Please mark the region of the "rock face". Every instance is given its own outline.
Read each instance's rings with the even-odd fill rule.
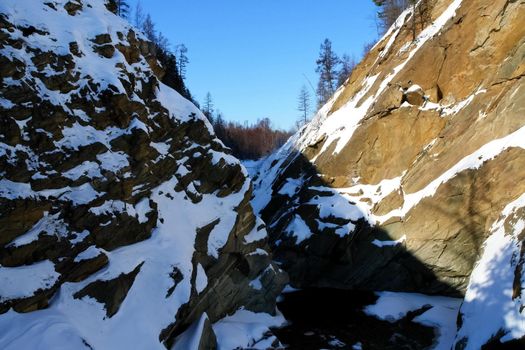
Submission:
[[[289,273],[293,287],[309,286],[402,291],[461,296],[466,293],[472,271],[483,251],[484,243],[506,206],[525,193],[525,1],[498,1],[436,0],[432,8],[431,21],[423,28],[418,28],[417,38],[412,40],[410,9],[405,11],[315,118],[275,154],[262,162],[255,183],[254,206],[268,225],[275,256]],[[515,327],[502,321],[500,330],[487,335],[497,340],[507,333],[506,340],[523,336]],[[512,263],[496,267],[516,270],[518,287],[522,281],[519,248]],[[469,333],[459,342],[469,349]],[[498,298],[497,294],[489,294],[488,298]],[[516,317],[524,318],[518,310]]]
[[[114,13],[114,3],[100,0],[6,1],[0,3],[0,327],[0,348],[54,348],[67,337],[69,348],[103,349],[128,348],[154,349],[172,345],[175,338],[205,314],[208,344],[215,339],[210,324],[242,307],[255,312],[274,313],[276,297],[287,280],[286,274],[270,261],[265,226],[254,214],[250,204],[251,186],[244,168],[225,149],[200,111],[173,90],[158,81],[164,72],[154,57],[154,46]]]

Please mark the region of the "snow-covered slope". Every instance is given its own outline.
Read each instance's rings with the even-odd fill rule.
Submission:
[[[224,148],[199,110],[173,90],[158,81],[163,72],[154,57],[154,47],[125,21],[111,12],[114,2],[100,0],[2,0],[0,4],[0,302],[0,349],[122,349],[161,349],[171,345],[176,337],[195,321],[191,329],[200,329],[204,319],[214,322],[241,309],[271,313],[275,312],[275,298],[286,281],[286,275],[273,264],[266,245],[267,235],[262,221],[254,215],[249,202],[251,191],[246,171]]]
[[[498,299],[504,310],[495,311],[493,321],[480,342],[474,341],[470,348],[476,348],[493,337],[507,340],[522,336],[521,327],[525,319],[507,289],[513,285],[483,286],[484,293],[477,293],[480,274],[470,275],[478,259],[482,257],[475,271],[492,271],[497,276],[512,275],[516,269],[520,226],[505,229],[516,238],[495,239],[493,226],[507,206],[525,193],[525,25],[525,3],[521,1],[495,1],[439,0],[434,2],[429,21],[417,29],[417,37],[412,41],[412,12],[407,10],[357,67],[347,81],[309,123],[261,165],[255,181],[253,205],[267,223],[276,258],[288,272],[294,287],[316,286],[416,292],[467,297],[463,309],[465,321],[459,335],[468,338],[476,327],[474,323],[491,313],[476,306]],[[504,258],[493,246],[506,245]]]

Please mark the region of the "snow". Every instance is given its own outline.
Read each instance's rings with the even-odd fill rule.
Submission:
[[[457,114],[457,113],[463,109],[467,106],[474,100],[475,96],[486,92],[486,90],[484,89],[478,89],[475,93],[469,96],[464,100],[454,105],[446,106],[442,108],[442,115],[443,117]]]
[[[3,350],[18,350],[22,349],[43,350],[69,350],[73,349],[84,350],[91,350],[92,348],[87,346],[82,338],[73,326],[64,321],[63,317],[59,314],[50,316],[42,320],[40,312],[35,312],[24,314],[20,314],[10,310],[0,318],[0,342]]]
[[[329,196],[315,195],[307,204],[317,205],[319,209],[319,217],[322,219],[326,219],[334,217],[352,221],[356,221],[363,217],[363,213],[357,207],[342,196],[335,190],[328,187],[311,187],[311,189],[327,192],[328,191],[333,193]]]
[[[170,145],[166,143],[160,142],[156,143],[152,142],[150,142],[150,146],[156,149],[156,150],[160,155],[164,156],[168,154],[169,153]]]
[[[65,188],[63,194],[59,195],[61,200],[66,200],[71,201],[75,205],[82,205],[87,204],[91,202],[102,195],[102,194],[94,190],[90,182],[77,187],[70,188],[70,187]],[[45,195],[47,192],[51,196],[53,196],[54,190],[45,190],[38,192]]]
[[[441,184],[445,183],[462,171],[469,169],[476,169],[482,166],[484,162],[493,159],[504,151],[510,148],[515,147],[525,148],[525,126],[502,138],[493,140],[481,147],[476,151],[462,159],[422,189],[416,192],[404,195],[404,203],[402,207],[391,212],[383,216],[377,217],[378,221],[384,222],[392,217],[397,216],[403,217],[424,198],[433,196]]]
[[[408,312],[417,310],[427,306],[431,306],[431,308],[420,315],[416,317],[412,321],[428,326],[437,328],[438,334],[436,342],[433,346],[433,350],[450,350],[456,333],[456,322],[457,316],[461,303],[461,299],[438,296],[431,296],[414,293],[384,292],[379,292],[376,304],[368,306],[364,310],[367,315],[376,317],[390,322],[394,322],[403,318]]]
[[[415,92],[419,92],[424,90],[421,88],[422,87],[416,84],[413,84],[413,85],[409,87],[406,91],[408,93]]]
[[[200,120],[204,122],[209,132],[213,135],[213,128],[207,119],[197,107],[190,103],[176,91],[161,83],[157,92],[157,98],[162,105],[169,110],[171,115],[175,118],[183,122],[187,122],[198,118]]]
[[[354,350],[362,350],[362,345],[359,341],[358,343],[354,344],[352,348]]]
[[[513,298],[515,272],[520,256],[522,241],[519,237],[525,230],[525,218],[520,214],[515,215],[517,210],[525,207],[525,193],[517,199],[506,206],[500,218],[493,224],[489,238],[485,241],[482,254],[471,275],[461,310],[463,321],[456,338],[457,343],[464,338],[468,339],[464,350],[479,349],[493,336],[502,331],[507,334],[501,339],[503,341],[525,337],[525,316],[522,311],[523,306],[523,295]],[[520,280],[521,288],[525,287],[523,273]],[[506,226],[510,221],[511,225]]]
[[[74,245],[79,243],[83,241],[89,236],[89,231],[85,230],[79,233],[75,233],[76,237],[77,238],[71,239],[70,238],[70,243]]]
[[[248,254],[249,256],[256,255],[263,255],[268,256],[269,254],[268,252],[260,248],[256,248],[256,250]]]
[[[192,259],[195,252],[196,229],[220,218],[220,222],[209,235],[208,255],[218,257],[236,223],[236,211],[251,186],[247,179],[238,192],[219,198],[213,194],[203,194],[200,203],[192,203],[183,191],[177,193],[178,176],[172,176],[154,188],[139,192],[143,184],[138,184],[132,190],[146,195],[134,205],[118,200],[102,200],[89,210],[96,215],[116,215],[124,213],[137,218],[140,224],[147,222],[147,214],[156,206],[159,218],[150,238],[143,241],[106,252],[110,263],[81,282],[65,282],[54,296],[48,308],[25,314],[8,311],[0,316],[0,349],[84,349],[84,341],[94,349],[165,349],[159,338],[160,332],[175,322],[180,307],[189,302],[193,286],[201,293],[209,283],[202,265],[193,266]],[[138,84],[151,70],[145,59],[130,66],[118,49],[111,59],[102,58],[94,52],[92,39],[98,34],[110,33],[114,44],[119,43],[117,32],[127,33],[130,27],[126,21],[107,11],[102,0],[82,0],[82,11],[71,17],[63,8],[66,0],[55,0],[56,11],[36,0],[1,0],[0,12],[18,26],[30,25],[48,31],[49,35],[36,34],[24,37],[17,28],[10,36],[23,39],[28,46],[61,54],[69,54],[69,42],[77,42],[83,54],[82,58],[74,57],[75,67],[70,73],[79,75],[79,89],[86,85],[88,74],[100,91],[112,84],[118,92],[125,92],[121,81],[125,74],[115,74],[115,64],[122,64],[122,69],[136,75]],[[128,126],[98,129],[89,124],[91,116],[77,110],[69,111],[68,102],[78,89],[68,94],[48,90],[40,80],[30,77],[34,67],[31,53],[6,47],[0,50],[0,54],[25,61],[27,67],[25,79],[32,83],[38,95],[63,108],[70,117],[61,130],[63,138],[55,141],[55,146],[67,153],[98,142],[106,147],[107,151],[61,174],[73,180],[86,176],[94,179],[110,171],[120,176],[125,176],[130,161],[124,152],[113,152],[111,141],[138,130],[149,134],[151,128],[135,114]],[[28,266],[8,268],[0,265],[0,300],[29,296],[36,290],[53,286],[59,277],[52,262],[47,260]],[[9,199],[51,199],[56,202],[71,201],[73,205],[89,204],[105,195],[88,182],[80,186],[38,191],[34,190],[29,183],[14,182],[2,177],[0,181],[0,196]],[[117,313],[109,319],[102,304],[89,297],[76,299],[72,296],[94,281],[114,279],[133,270],[141,264],[141,268]],[[197,108],[169,87],[160,84],[155,96],[177,123],[201,122],[212,132],[211,125]],[[69,241],[74,245],[89,239],[90,231],[72,232],[56,217],[47,213],[38,223],[11,243],[18,246],[33,242],[42,232],[62,238],[75,237]],[[13,165],[17,160],[16,152],[27,153],[28,168],[43,177],[52,173],[41,169],[50,169],[28,148],[22,145],[10,146],[0,142],[0,155]],[[215,163],[240,164],[233,156],[206,149],[206,145],[197,145],[201,150],[200,156],[211,157]],[[259,321],[252,324],[245,322],[247,336],[256,336],[261,324],[277,323],[272,316],[256,316]],[[165,297],[173,284],[171,274],[175,265],[180,271],[183,278],[170,296]],[[75,258],[76,262],[93,257],[101,251],[92,245]],[[168,155],[170,140],[150,144],[162,155]],[[262,229],[247,236],[249,240],[257,241],[266,237],[266,231]],[[237,327],[234,318],[218,327],[227,332],[228,325]],[[4,79],[5,88],[18,83],[10,79]],[[177,160],[179,169],[191,171],[183,166],[183,160]],[[264,255],[269,254],[260,248],[253,253]],[[131,99],[141,102],[136,94]],[[97,90],[87,98],[97,96]],[[124,39],[120,44],[129,45]]]
[[[146,215],[147,214],[153,210],[150,206],[149,198],[144,198],[136,204],[134,208],[136,212],[136,215],[138,219],[139,223],[145,223],[149,220],[148,219]]]
[[[397,37],[401,29],[405,22],[407,16],[411,14],[411,7],[409,7],[401,13],[401,14],[392,25],[384,35],[382,39],[378,41],[379,42],[374,45],[374,49],[378,45],[386,39],[384,38],[390,37],[387,43],[376,61],[386,56]]]
[[[84,281],[76,283],[65,283],[61,288],[61,292],[56,295],[50,308],[27,314],[6,313],[0,317],[0,326],[10,330],[0,335],[0,348],[5,348],[22,334],[32,334],[29,329],[54,324],[59,320],[73,333],[83,338],[94,348],[118,348],[127,347],[134,348],[163,349],[158,337],[158,332],[173,323],[177,310],[190,299],[191,291],[192,261],[197,228],[215,220],[219,214],[222,222],[215,227],[229,234],[235,222],[234,208],[242,201],[249,185],[247,180],[244,190],[222,199],[212,195],[203,195],[202,201],[196,204],[184,199],[185,194],[174,190],[177,180],[173,177],[153,190],[150,198],[157,203],[159,214],[164,220],[159,222],[150,239],[106,253],[110,262],[106,268],[94,274]],[[74,299],[73,295],[94,280],[107,280],[115,278],[122,273],[128,273],[141,263],[144,263],[118,313],[111,318],[107,318],[103,306],[91,298]],[[166,293],[172,286],[173,282],[169,276],[176,265],[184,276],[171,296],[166,298]],[[196,288],[202,292],[207,283],[207,279],[202,268],[197,266]],[[39,278],[23,278],[23,273],[10,274],[32,284],[47,275],[43,271],[34,274]],[[63,344],[63,339],[57,338],[53,340],[58,344]],[[220,242],[212,242],[215,247],[221,248]],[[2,283],[0,288],[6,288],[6,283]],[[53,268],[52,264],[48,263],[48,269]],[[2,268],[2,274],[8,271]]]
[[[204,269],[201,264],[197,264],[197,269],[196,282],[196,287],[197,293],[201,293],[207,286],[208,284],[208,279]]]
[[[279,313],[275,316],[265,313],[256,313],[243,309],[239,309],[236,313],[217,322],[213,325],[213,329],[216,335],[218,342],[218,350],[230,350],[239,348],[262,349],[268,349],[271,342],[264,339],[264,334],[268,331],[270,327],[277,327],[282,326],[286,322],[283,316]],[[276,340],[272,336],[271,341]]]
[[[263,286],[260,277],[255,278],[257,279],[252,280],[249,284],[250,287],[256,290],[262,290],[263,288]]]
[[[403,235],[400,239],[396,240],[391,240],[383,241],[376,239],[371,243],[374,244],[374,245],[381,248],[386,247],[390,247],[399,245],[405,242],[406,240],[406,235]]]
[[[244,243],[248,244],[266,239],[268,237],[266,229],[264,228],[259,229],[259,227],[264,226],[264,222],[258,217],[257,216],[256,221],[256,222],[253,228],[244,238]]]
[[[174,345],[170,350],[199,350],[199,346],[206,321],[209,320],[207,314],[203,313],[199,319],[195,322],[182,334],[177,338]]]
[[[11,247],[18,247],[32,243],[34,241],[38,240],[39,236],[44,233],[51,236],[55,235],[59,240],[67,235],[66,227],[63,221],[59,217],[59,213],[51,215],[50,216],[48,212],[44,212],[42,217],[32,228],[22,235],[19,236],[8,245]]]
[[[97,155],[97,159],[100,163],[100,167],[105,170],[110,171],[114,173],[118,173],[122,169],[129,166],[128,156],[123,152],[115,152],[109,151],[104,153]]]
[[[41,289],[45,290],[51,288],[57,281],[60,275],[55,271],[53,262],[46,260],[41,262],[33,264],[29,266],[11,267],[5,267],[0,264],[0,303],[12,299],[23,298],[32,296],[36,291]],[[6,329],[0,326],[0,329]],[[0,337],[0,345],[2,343]]]
[[[40,196],[45,198],[54,197],[58,197],[62,200],[70,201],[75,205],[79,205],[88,204],[103,194],[94,190],[91,184],[87,183],[77,187],[66,187],[58,189],[35,191],[32,190],[30,185],[26,183],[21,183],[15,182],[5,179],[0,179],[0,196],[9,199],[14,199],[19,198],[23,199]]]
[[[303,180],[303,178],[296,179],[288,178],[278,192],[278,194],[283,195],[285,195],[289,197],[293,197],[296,193],[298,189],[302,186]]]
[[[100,255],[102,252],[100,249],[95,246],[90,246],[85,250],[80,253],[75,257],[74,262],[80,262],[84,260],[89,260],[94,258]]]
[[[295,215],[291,222],[287,227],[285,231],[289,235],[297,238],[296,244],[299,244],[305,240],[311,237],[313,233],[312,233],[310,229],[307,225],[299,215]]]
[[[440,31],[455,15],[461,4],[461,0],[454,0],[444,12],[429,26],[424,30],[420,34],[412,44],[407,46],[406,50],[410,50],[405,60],[390,72],[367,75],[357,92],[348,102],[336,111],[332,111],[332,107],[344,89],[338,89],[334,95],[318,112],[312,121],[291,137],[278,151],[266,158],[259,167],[258,178],[254,191],[254,198],[252,202],[255,211],[259,214],[270,201],[273,183],[286,168],[297,157],[309,146],[324,138],[324,143],[317,156],[310,161],[315,164],[318,155],[322,154],[335,144],[333,155],[338,154],[350,140],[361,121],[373,104],[378,100],[394,78],[398,75],[426,42],[437,35]],[[386,55],[410,13],[408,8],[399,18],[386,34],[380,42],[390,38],[381,55]],[[366,203],[356,202],[356,205],[371,222],[375,222],[376,218],[370,213],[371,209]],[[282,189],[282,194],[291,194],[293,186],[287,186]],[[345,198],[353,198],[357,197],[349,195]],[[430,104],[426,104],[424,108],[429,108]],[[363,100],[366,95],[370,95],[367,99]],[[378,80],[380,86],[376,87]]]
[[[401,188],[401,180],[404,173],[400,176],[392,179],[385,179],[376,184],[357,184],[353,186],[344,188],[312,187],[312,189],[318,190],[324,192],[333,192],[332,198],[319,205],[322,209],[323,217],[330,217],[330,215],[337,217],[345,218],[349,220],[355,221],[361,218],[365,218],[372,225],[376,223],[379,217],[372,213],[374,204],[379,202],[393,192]],[[325,197],[321,197],[312,203],[323,202]],[[332,206],[338,208],[333,211]]]
[[[91,178],[98,178],[102,177],[100,170],[97,163],[89,161],[85,161],[77,166],[63,173],[63,176],[67,178],[75,181],[84,176]]]
[[[324,134],[327,138],[319,154],[323,153],[335,142],[336,146],[333,153],[337,154],[342,150],[352,137],[360,122],[370,108],[380,96],[397,74],[403,69],[419,50],[423,46],[425,42],[437,35],[447,22],[455,16],[456,11],[461,4],[461,0],[455,0],[449,6],[436,20],[433,24],[424,29],[415,40],[414,47],[408,55],[407,59],[395,68],[393,72],[384,77],[380,85],[374,93],[364,101],[361,101],[363,97],[367,95],[380,74],[371,77],[367,77],[363,83],[360,91],[348,102],[336,111],[329,115],[327,113],[331,108],[337,96],[334,96],[332,100],[328,102],[326,106],[322,108],[312,122],[307,127],[307,131],[304,138],[301,139],[301,144],[296,148],[301,149],[305,146],[316,141]],[[408,13],[406,10],[400,18],[404,20]],[[393,28],[397,28],[394,24]]]
[[[253,179],[256,175],[257,174],[260,167],[263,163],[265,159],[265,157],[255,160],[242,160],[241,162],[242,164],[246,169],[249,175],[249,177]]]
[[[139,223],[145,223],[149,220],[146,215],[153,210],[150,206],[149,199],[146,197],[142,199],[135,205],[118,200],[110,200],[106,201],[101,205],[97,207],[93,207],[89,209],[90,212],[98,216],[104,215],[108,215],[112,216],[116,213],[125,213],[128,215],[137,219]]]

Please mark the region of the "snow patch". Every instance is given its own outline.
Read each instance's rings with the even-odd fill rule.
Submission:
[[[239,348],[262,349],[268,349],[272,342],[275,341],[275,336],[268,339],[264,337],[265,333],[269,331],[270,327],[278,327],[284,325],[286,321],[283,316],[279,313],[275,316],[265,313],[256,313],[241,309],[234,314],[220,320],[213,325],[213,329],[218,339],[218,350],[230,350]]]
[[[54,265],[51,261],[47,260],[27,266],[13,267],[5,267],[0,264],[0,303],[12,299],[32,297],[36,291],[49,289],[55,284],[60,276],[55,270]]]
[[[461,304],[461,299],[437,296],[431,296],[414,293],[382,292],[378,293],[379,298],[376,304],[368,306],[364,310],[367,315],[376,317],[390,322],[394,322],[403,318],[408,312],[418,310],[426,306],[432,307],[420,315],[415,317],[413,321],[438,329],[438,338],[432,350],[450,350],[456,333],[456,321],[459,308]]]

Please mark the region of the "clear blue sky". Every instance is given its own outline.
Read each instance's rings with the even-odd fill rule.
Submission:
[[[144,11],[150,13],[157,27],[173,44],[184,43],[188,49],[189,63],[186,82],[190,90],[197,100],[202,103],[208,90],[212,95],[216,109],[222,111],[227,120],[255,122],[258,118],[269,117],[274,126],[287,129],[293,125],[299,114],[297,110],[297,97],[302,84],[308,84],[303,74],[307,76],[315,87],[317,80],[315,65],[321,43],[326,37],[332,41],[334,50],[341,56],[344,52],[360,59],[364,44],[377,39],[377,32],[373,20],[376,9],[372,0],[224,0],[140,0]],[[130,2],[134,10],[136,0]],[[311,93],[313,101],[316,97]]]

